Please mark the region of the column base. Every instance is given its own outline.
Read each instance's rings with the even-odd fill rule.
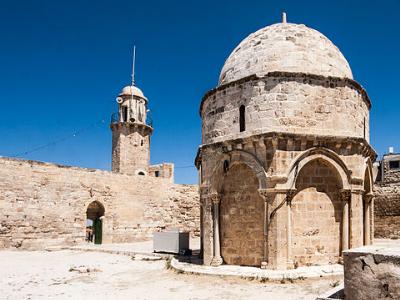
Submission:
[[[223,261],[222,257],[218,256],[220,257],[213,257],[210,264],[212,266],[216,266],[214,267],[222,265]]]

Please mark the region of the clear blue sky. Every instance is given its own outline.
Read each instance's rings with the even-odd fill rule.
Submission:
[[[208,1],[2,1],[0,12],[0,98],[2,115],[0,121],[0,156],[11,156],[67,136],[83,128],[88,128],[77,136],[20,157],[30,159],[94,168],[110,169],[111,151],[111,132],[108,126],[111,113],[117,109],[115,99],[121,88],[130,82],[132,44],[137,44],[137,84],[149,99],[154,121],[155,130],[152,138],[151,163],[174,162],[176,166],[176,181],[182,183],[197,183],[197,173],[194,167],[178,168],[192,165],[201,137],[201,122],[198,114],[199,104],[204,93],[216,85],[220,70],[226,58],[234,47],[249,34],[264,26],[280,21],[281,10],[287,12],[289,22],[303,23],[322,32],[338,46],[349,62],[356,80],[366,88],[372,101],[371,120],[371,143],[380,155],[390,146],[400,151],[399,115],[400,105],[398,93],[400,40],[400,1]]]

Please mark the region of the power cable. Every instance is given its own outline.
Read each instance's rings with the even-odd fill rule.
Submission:
[[[46,148],[50,146],[53,146],[58,144],[75,137],[85,132],[101,123],[102,124],[106,123],[104,119],[101,120],[96,122],[88,126],[78,130],[74,132],[59,139],[54,140],[45,144],[39,146],[29,150],[12,155],[9,157],[14,157],[14,158],[33,153]]]

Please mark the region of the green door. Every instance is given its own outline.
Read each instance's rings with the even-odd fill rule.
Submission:
[[[101,244],[102,242],[102,220],[98,218],[96,219],[95,219],[93,224],[95,237],[94,243],[97,244]]]

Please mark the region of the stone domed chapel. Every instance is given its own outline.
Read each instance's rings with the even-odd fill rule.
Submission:
[[[373,237],[373,194],[372,163],[377,156],[369,143],[369,113],[371,102],[365,90],[353,77],[349,64],[336,46],[324,35],[304,25],[287,23],[284,15],[282,22],[261,29],[245,38],[230,54],[221,71],[218,85],[204,95],[200,107],[200,115],[202,119],[202,142],[195,163],[200,172],[201,234],[204,265],[232,264],[277,269],[288,269],[303,266],[330,264],[340,262],[343,250],[370,244]]]

